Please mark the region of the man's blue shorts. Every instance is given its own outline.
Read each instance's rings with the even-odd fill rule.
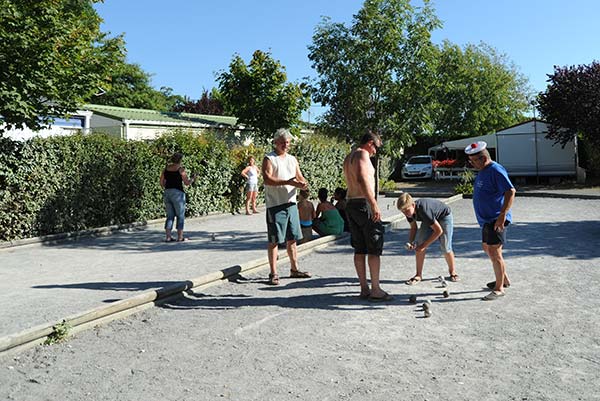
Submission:
[[[303,237],[301,230],[297,204],[293,203],[288,203],[268,208],[266,211],[266,216],[268,239],[269,243],[282,243],[293,240],[300,241]]]

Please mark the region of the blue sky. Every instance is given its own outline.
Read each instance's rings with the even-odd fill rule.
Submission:
[[[152,75],[152,82],[157,89],[163,86],[171,87],[176,94],[199,98],[203,88],[210,89],[216,85],[214,73],[227,69],[233,55],[237,52],[248,62],[255,49],[267,50],[286,67],[289,81],[298,81],[307,76],[315,77],[307,56],[314,29],[324,15],[330,17],[332,21],[350,23],[354,14],[361,8],[363,0],[169,0],[107,0],[95,6],[104,21],[101,29],[116,34],[125,33],[129,62],[140,64],[143,69]],[[433,2],[436,13],[445,25],[433,33],[434,42],[439,43],[445,39],[460,45],[485,42],[507,56],[528,79],[533,90],[537,92],[545,90],[547,74],[551,74],[555,65],[587,64],[600,59],[600,0],[438,0]],[[317,104],[311,107],[311,120],[323,111]]]

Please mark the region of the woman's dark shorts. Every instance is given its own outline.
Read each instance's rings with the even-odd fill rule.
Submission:
[[[351,199],[347,201],[346,214],[348,219],[351,236],[351,244],[355,251],[355,254],[365,254],[381,256],[384,242],[384,228],[381,221],[375,222],[372,220],[373,212],[365,199]]]
[[[505,221],[504,230],[499,232],[494,229],[495,220],[489,223],[485,223],[482,229],[482,242],[488,245],[492,245],[505,244],[507,239],[506,235],[507,233],[508,226],[511,222]]]

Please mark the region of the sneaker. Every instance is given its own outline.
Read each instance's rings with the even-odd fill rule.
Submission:
[[[503,292],[498,292],[492,291],[492,292],[482,298],[482,300],[487,301],[495,300],[504,296],[506,294]]]

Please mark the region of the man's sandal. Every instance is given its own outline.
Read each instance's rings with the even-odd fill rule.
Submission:
[[[415,276],[406,281],[407,286],[408,285],[414,285],[418,283],[422,280],[421,277]]]
[[[290,270],[290,278],[310,278],[311,276],[311,274],[307,272],[303,272],[298,270]]]
[[[274,274],[270,273],[269,275],[269,279],[268,284],[273,285],[279,285],[279,278],[278,274]]]

